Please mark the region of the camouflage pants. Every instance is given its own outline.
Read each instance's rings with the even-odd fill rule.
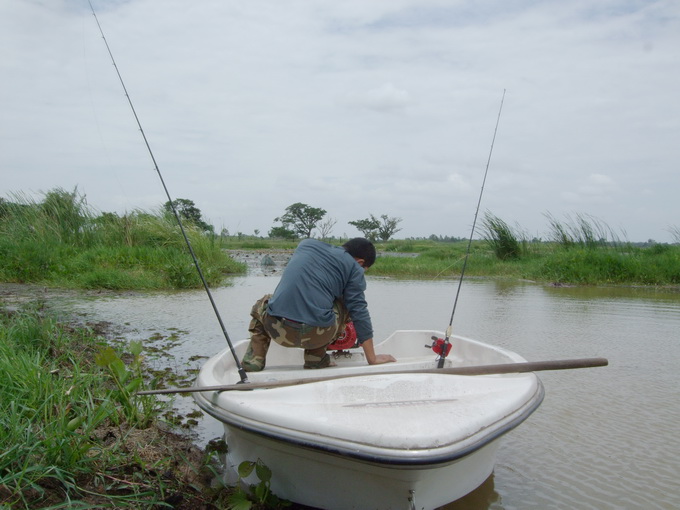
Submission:
[[[336,300],[333,307],[335,318],[334,323],[327,327],[312,326],[282,318],[272,316],[268,314],[267,307],[271,294],[267,294],[255,303],[251,311],[251,321],[249,326],[250,338],[250,343],[242,362],[243,368],[248,372],[262,371],[266,363],[266,356],[272,339],[281,346],[299,348],[304,349],[304,368],[324,368],[330,366],[330,358],[326,351],[326,347],[333,342],[344,332],[345,324],[350,319],[346,308],[341,300]]]

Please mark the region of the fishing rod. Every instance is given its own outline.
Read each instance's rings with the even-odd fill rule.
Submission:
[[[111,50],[91,1],[92,0],[88,0],[92,12],[122,87],[132,112],[156,171],[166,195],[174,216],[177,222],[194,264],[200,279],[206,292],[227,343],[234,358],[241,382],[246,384],[248,380],[246,373],[239,360],[218,309],[203,273],[190,241],[186,233],[184,226],[161,172],[133,104]]]
[[[472,240],[474,233],[488,172],[497,132],[502,110],[506,90],[504,89],[499,109],[493,136],[487,161],[481,188],[475,213],[471,231],[461,272],[458,286],[449,323],[446,332],[443,344],[436,346],[441,349],[438,361],[438,368],[442,369],[444,366],[445,359],[450,349],[450,337],[452,333],[452,325],[468,260],[471,249]]]

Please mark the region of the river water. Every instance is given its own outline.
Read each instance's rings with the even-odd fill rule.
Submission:
[[[478,489],[463,499],[442,507],[449,510],[574,509],[680,509],[680,292],[641,288],[608,288],[554,287],[536,283],[467,279],[463,284],[453,323],[453,332],[513,350],[531,361],[588,357],[607,357],[609,367],[539,373],[547,391],[543,404],[524,424],[503,437],[494,474]],[[127,325],[126,337],[147,339],[148,345],[163,339],[171,357],[154,361],[179,371],[200,366],[199,356],[208,357],[227,345],[204,290],[174,293],[92,297],[72,300],[68,305],[90,320],[102,320]],[[373,318],[376,342],[396,329],[445,329],[449,322],[458,281],[407,281],[368,277],[367,297]],[[228,285],[212,291],[231,339],[246,337],[250,306],[262,295],[273,290],[279,278],[276,272],[268,276],[261,272],[231,279]],[[198,422],[199,443],[221,435],[221,425],[208,416]],[[190,397],[178,397],[175,405],[182,409],[196,409]]]

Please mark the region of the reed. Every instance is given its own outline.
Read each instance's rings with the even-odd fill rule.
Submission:
[[[668,227],[668,232],[670,233],[674,240],[675,244],[680,244],[680,226],[675,225]]]
[[[574,218],[567,216],[567,221],[561,221],[548,213],[544,216],[548,218],[550,229],[549,237],[552,241],[565,248],[578,247],[592,249],[609,245],[615,245],[622,244],[619,236],[604,222],[592,216],[583,214],[577,214]]]
[[[680,248],[666,245],[658,245],[666,248],[640,248],[630,247],[625,251],[618,251],[611,249],[573,248],[567,251],[556,251],[548,257],[543,257],[533,265],[530,277],[535,279],[556,282],[594,285],[599,284],[632,284],[662,286],[680,284]]]
[[[522,255],[522,247],[526,242],[526,237],[519,228],[514,228],[510,226],[503,220],[487,211],[482,222],[482,228],[483,236],[486,240],[498,259],[502,260],[517,259]]]
[[[134,211],[121,217],[111,213],[96,215],[88,208],[84,197],[77,193],[77,189],[72,192],[56,189],[45,194],[44,199],[37,201],[22,195],[14,195],[12,202],[3,202],[0,208],[0,277],[3,281],[41,283],[67,287],[119,289],[156,289],[201,287],[201,283],[180,231],[173,218],[162,210],[154,214],[141,211]],[[219,285],[227,274],[244,273],[245,266],[233,260],[225,253],[219,237],[205,232],[197,226],[188,223],[185,229],[209,285]]]
[[[659,286],[680,284],[680,245],[657,244],[650,246],[635,246],[631,244],[604,244],[597,247],[573,246],[566,248],[561,244],[550,242],[526,241],[522,248],[522,257],[501,259],[486,241],[474,240],[465,274],[471,277],[487,277],[531,280],[555,283],[565,283],[591,285],[605,284],[628,285],[650,285]],[[446,243],[419,241],[419,253],[414,252],[407,256],[381,255],[366,274],[370,276],[386,276],[400,278],[454,279],[458,277],[462,268],[466,242]],[[379,249],[385,252],[385,246],[381,245]]]

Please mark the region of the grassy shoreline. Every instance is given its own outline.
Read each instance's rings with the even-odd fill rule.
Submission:
[[[466,268],[466,276],[527,280],[560,285],[613,285],[667,287],[674,288],[680,286],[680,245],[662,245],[602,244],[594,246],[564,246],[557,243],[536,242],[524,244],[518,257],[500,258],[496,255],[493,245],[484,240],[474,240],[472,244]],[[411,279],[456,279],[460,277],[467,250],[467,241],[443,242],[424,240],[395,240],[376,243],[379,256],[367,275]],[[296,243],[261,240],[246,240],[232,239],[223,241],[223,248],[230,251],[257,252],[292,250]]]
[[[96,215],[87,207],[84,196],[58,189],[47,193],[43,201],[38,202],[26,199],[0,204],[0,281],[6,282],[43,284],[56,287],[123,290],[154,290],[196,288],[202,285],[175,218],[162,210],[155,213],[136,211],[120,216],[110,213]],[[244,274],[245,266],[232,260],[221,247],[219,237],[203,230],[200,225],[187,221],[184,228],[208,285],[219,285],[228,274]]]
[[[131,344],[125,351],[115,351],[104,336],[105,332],[56,320],[38,300],[18,308],[0,307],[0,430],[0,508],[163,508],[221,508],[226,492],[213,487],[215,454],[212,450],[200,451],[189,438],[159,419],[165,405],[155,397],[135,397],[133,392],[146,385],[140,347]]]
[[[202,285],[175,218],[162,210],[156,213],[136,211],[120,216],[110,213],[94,214],[87,206],[84,198],[77,193],[57,189],[47,193],[41,202],[18,198],[15,202],[0,202],[0,282],[33,283],[54,287],[121,290],[161,290],[195,288]],[[551,241],[532,240],[488,213],[480,230],[484,239],[472,241],[465,275],[530,280],[558,284],[680,286],[680,244],[632,243],[620,241],[606,226],[594,219],[581,216],[566,225],[551,217]],[[377,249],[385,255],[412,254],[416,256],[380,256],[371,270],[371,275],[402,278],[456,278],[460,275],[468,246],[468,240],[407,239],[376,242]],[[247,266],[229,256],[229,250],[257,251],[294,249],[299,241],[242,236],[219,236],[192,221],[187,221],[184,227],[207,283],[213,287],[221,286],[229,275],[245,274]],[[340,245],[346,240],[333,238],[329,242]]]

